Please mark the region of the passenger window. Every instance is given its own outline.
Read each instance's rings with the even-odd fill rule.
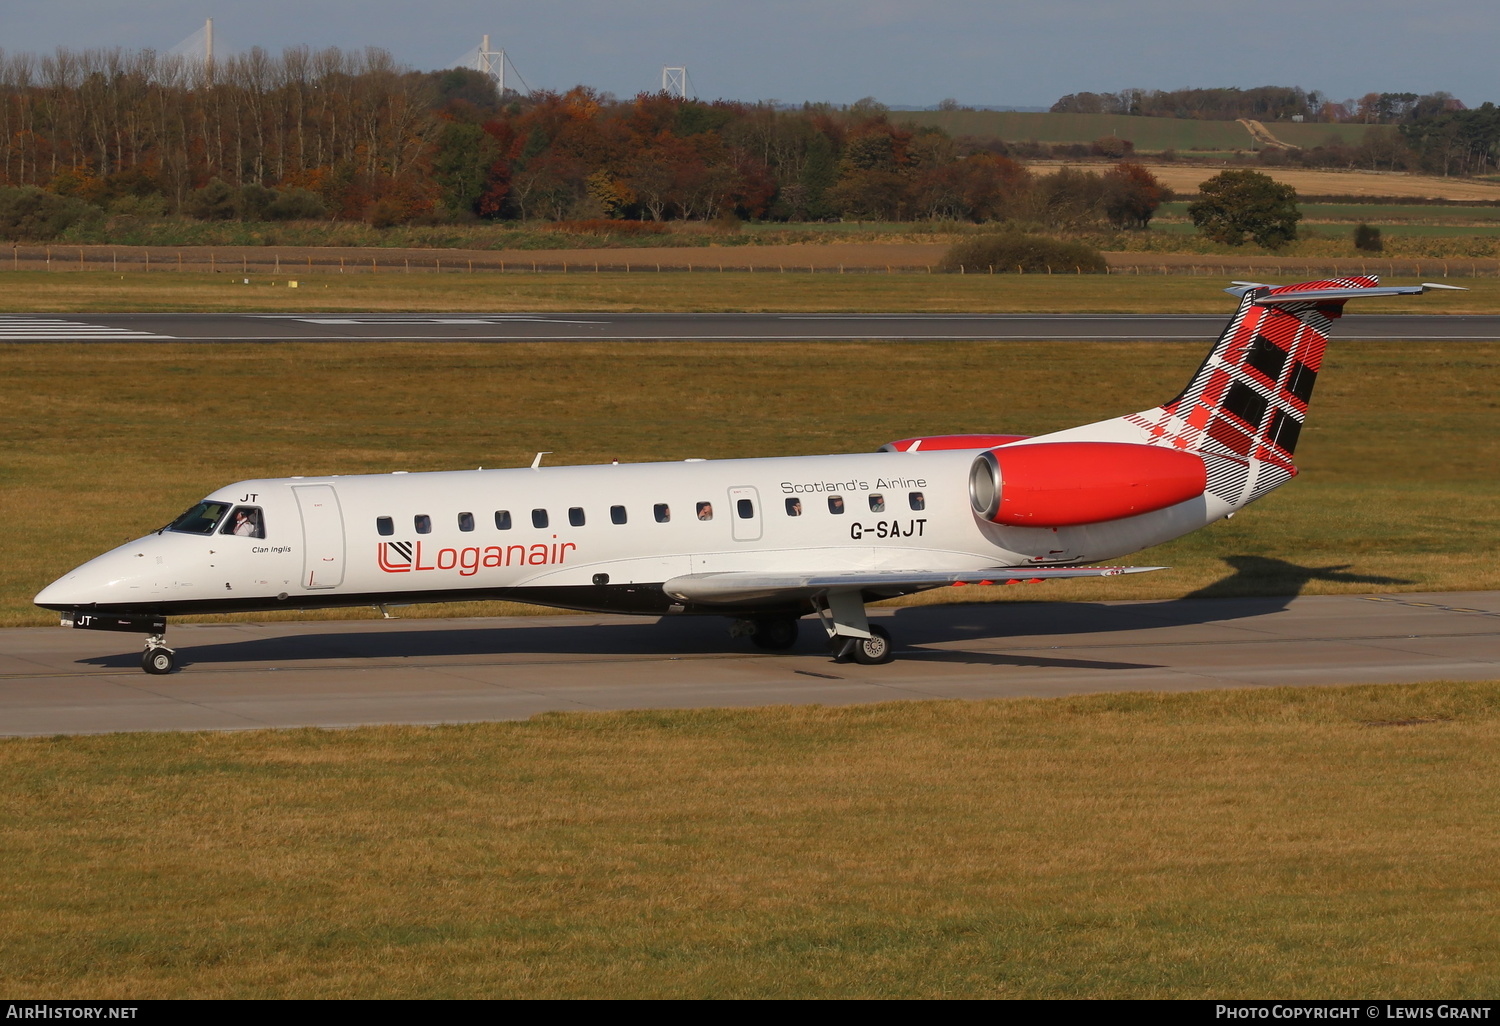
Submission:
[[[460,512],[458,515],[458,526],[461,532],[473,532],[475,529],[475,522],[473,512]]]
[[[235,508],[231,516],[226,519],[220,533],[225,534],[261,539],[265,538],[265,528],[261,509],[257,507],[241,506]]]
[[[611,506],[610,514],[612,523],[616,525],[623,525],[627,523],[627,515],[626,508],[620,505]]]
[[[705,501],[700,501],[696,503],[696,511],[697,519],[701,521],[712,521],[714,513],[711,502]]]
[[[547,511],[541,508],[532,510],[532,521],[534,528],[541,529],[546,529],[549,525],[549,519]]]
[[[740,519],[752,519],[754,516],[754,508],[752,500],[745,498],[737,500],[737,514]]]
[[[569,509],[569,522],[571,526],[578,527],[584,526],[586,520],[583,508],[579,507],[573,507]]]
[[[222,502],[201,502],[172,522],[167,529],[175,532],[205,535],[211,535],[220,519],[229,508],[229,504]]]
[[[877,494],[873,494],[869,496],[869,506],[871,511],[877,513],[884,513],[886,508],[883,495]]]
[[[844,499],[840,496],[832,495],[827,500],[829,512],[836,515],[842,515],[845,511]]]
[[[671,517],[669,505],[664,503],[654,504],[653,512],[656,522],[661,523],[668,523]]]
[[[414,525],[416,533],[425,535],[431,533],[431,517],[428,515],[414,515]]]
[[[800,498],[794,497],[790,497],[785,500],[785,507],[787,515],[795,517],[801,516],[803,512]]]
[[[388,537],[394,535],[394,525],[393,518],[387,516],[377,517],[376,523],[378,535]]]
[[[909,504],[911,509],[915,511],[920,511],[925,509],[925,500],[924,493],[920,492],[911,492],[909,495]]]
[[[494,516],[496,529],[501,530],[508,530],[512,529],[512,520],[510,511],[506,510],[496,510]]]

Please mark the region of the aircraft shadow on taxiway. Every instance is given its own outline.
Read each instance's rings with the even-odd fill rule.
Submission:
[[[1103,670],[1154,668],[1154,664],[1056,658],[1030,654],[987,653],[922,647],[970,639],[999,639],[1084,633],[1125,633],[1158,628],[1254,618],[1284,611],[1293,597],[1313,580],[1382,585],[1409,583],[1397,578],[1347,573],[1348,566],[1308,567],[1260,556],[1230,556],[1224,560],[1236,572],[1180,600],[1118,604],[1065,602],[982,603],[909,607],[896,610],[893,628],[901,659],[1015,666],[1049,666]],[[378,660],[527,654],[593,657],[710,656],[733,652],[756,653],[744,640],[732,640],[713,618],[673,617],[652,621],[483,628],[442,626],[443,621],[405,621],[389,630],[297,634],[182,647],[182,666],[245,663],[290,663],[337,659]],[[826,643],[815,622],[807,620],[792,654],[811,655],[826,652]],[[128,652],[79,660],[87,664],[114,669],[137,665],[139,654]],[[1243,595],[1270,582],[1285,593],[1265,596]]]

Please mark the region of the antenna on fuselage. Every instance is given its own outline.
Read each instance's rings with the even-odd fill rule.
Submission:
[[[531,470],[539,469],[542,461],[542,457],[551,453],[551,451],[543,451],[537,453],[531,465]]]

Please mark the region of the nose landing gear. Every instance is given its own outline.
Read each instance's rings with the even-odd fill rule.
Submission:
[[[163,634],[155,634],[148,637],[145,649],[142,654],[141,663],[142,668],[146,673],[154,675],[166,675],[176,670],[176,652],[165,645]]]
[[[162,675],[173,672],[176,668],[176,652],[165,645],[166,618],[162,615],[131,613],[100,613],[85,609],[63,611],[60,622],[62,626],[78,629],[146,634],[147,638],[141,660],[142,669],[149,674]]]

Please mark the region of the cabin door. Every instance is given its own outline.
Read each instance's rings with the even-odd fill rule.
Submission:
[[[343,582],[345,570],[345,537],[341,509],[334,488],[330,485],[300,485],[293,488],[302,518],[304,567],[301,586],[308,591],[335,588]]]
[[[757,489],[747,486],[729,488],[729,503],[732,522],[732,534],[736,541],[755,541],[761,539],[763,531],[762,511]]]

